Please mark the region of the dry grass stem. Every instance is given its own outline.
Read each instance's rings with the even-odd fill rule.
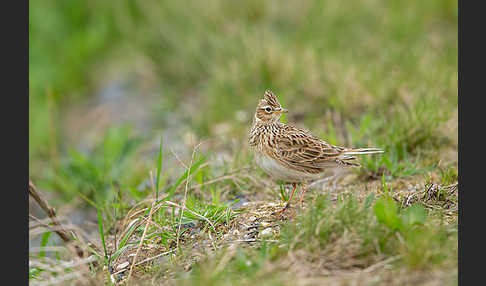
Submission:
[[[127,280],[127,286],[129,282],[132,275],[133,269],[135,265],[137,257],[145,239],[146,234],[148,229],[149,223],[149,222],[152,218],[152,213],[153,215],[154,207],[156,202],[155,200],[152,204],[152,206],[150,212],[148,216],[148,220],[145,226],[144,231],[141,238],[139,246],[137,250],[132,264],[130,268],[129,274]]]

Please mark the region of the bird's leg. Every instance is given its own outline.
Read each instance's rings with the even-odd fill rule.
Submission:
[[[297,184],[296,183],[292,183],[293,188],[289,199],[287,202],[286,206],[284,208],[277,212],[275,213],[282,213],[287,210],[290,206],[290,203],[291,201],[297,186]]]
[[[293,188],[290,195],[289,199],[284,209],[288,209],[290,207],[290,203],[292,199],[297,186],[297,184],[296,183],[292,183]]]
[[[309,186],[305,183],[302,183],[302,192],[300,198],[299,203],[301,206],[302,208],[303,206],[303,201],[304,195],[308,187]]]

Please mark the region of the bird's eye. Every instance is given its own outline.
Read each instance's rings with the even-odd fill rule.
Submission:
[[[271,112],[271,108],[270,107],[266,107],[268,108],[265,108],[266,113],[267,112]]]

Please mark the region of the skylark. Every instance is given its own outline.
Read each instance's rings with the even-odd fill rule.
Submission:
[[[293,187],[290,197],[284,210],[288,208],[292,199],[298,183],[302,184],[302,192],[299,203],[302,205],[303,200],[308,184],[322,178],[325,171],[346,167],[360,167],[358,160],[354,155],[380,153],[384,152],[377,148],[350,148],[331,145],[323,140],[312,135],[309,131],[285,124],[280,121],[281,114],[289,111],[283,108],[277,98],[271,91],[267,90],[264,94],[264,98],[260,100],[255,113],[253,123],[249,135],[249,144],[254,153],[257,165],[266,173],[275,179],[290,183]]]

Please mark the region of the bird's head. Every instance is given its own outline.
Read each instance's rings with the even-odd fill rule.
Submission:
[[[260,100],[255,113],[255,120],[259,120],[263,122],[268,123],[279,121],[282,113],[286,113],[289,111],[283,108],[275,95],[270,90],[266,90],[264,94],[264,98]]]

